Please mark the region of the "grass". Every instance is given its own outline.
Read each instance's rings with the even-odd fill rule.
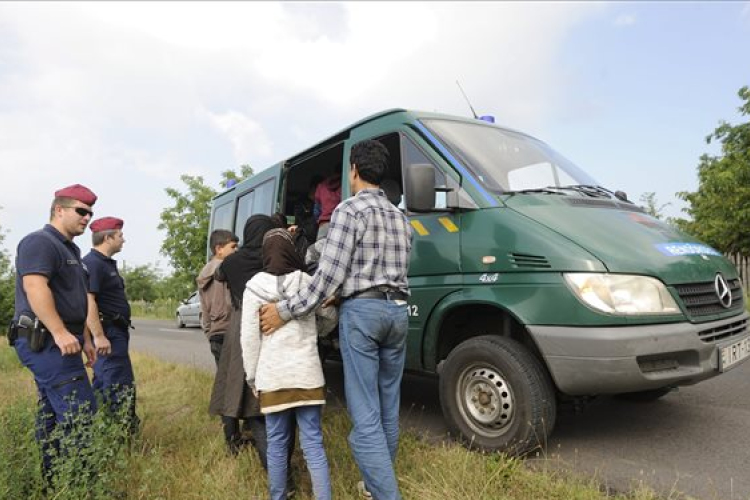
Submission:
[[[174,299],[160,299],[152,302],[140,301],[130,301],[131,309],[131,316],[135,318],[148,319],[156,319],[171,320],[175,319],[176,311],[181,302]]]
[[[138,412],[143,422],[142,435],[122,451],[111,445],[102,453],[94,485],[83,493],[59,489],[47,497],[62,500],[68,498],[110,498],[164,500],[242,499],[249,500],[266,498],[266,475],[253,451],[244,451],[235,459],[226,454],[219,421],[206,413],[212,382],[211,375],[193,368],[168,363],[135,353],[133,357],[138,385]],[[460,499],[485,500],[546,499],[618,499],[653,500],[658,497],[640,486],[626,496],[606,493],[595,480],[577,478],[544,468],[533,470],[520,461],[497,454],[486,455],[472,452],[453,444],[429,444],[408,433],[403,433],[396,471],[404,499],[427,500]],[[19,366],[13,350],[4,345],[0,349],[0,448],[0,499],[41,499],[37,452],[32,435],[35,392],[31,374]],[[350,425],[345,411],[330,408],[325,411],[324,434],[331,471],[334,499],[357,499],[356,485],[359,475],[346,440]],[[311,487],[300,452],[293,459],[300,488],[297,500],[312,499]]]

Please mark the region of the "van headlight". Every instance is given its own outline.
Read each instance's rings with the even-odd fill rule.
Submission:
[[[680,310],[664,284],[655,278],[632,275],[589,273],[564,273],[564,277],[569,287],[580,300],[592,308],[606,313],[620,315],[671,314],[679,314]]]

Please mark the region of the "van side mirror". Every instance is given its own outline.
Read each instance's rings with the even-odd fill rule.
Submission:
[[[406,170],[406,181],[407,209],[414,212],[430,212],[434,210],[435,206],[435,169],[433,165],[427,164],[411,164]]]

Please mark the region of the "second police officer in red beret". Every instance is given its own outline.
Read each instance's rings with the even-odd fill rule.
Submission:
[[[87,188],[77,184],[57,191],[51,207],[49,224],[23,238],[17,247],[16,262],[15,310],[9,336],[23,365],[32,371],[38,391],[39,405],[36,429],[36,437],[42,449],[43,471],[47,484],[51,484],[54,456],[64,460],[68,453],[61,443],[80,448],[88,445],[85,432],[76,432],[91,424],[91,416],[96,409],[96,403],[80,352],[85,352],[90,363],[95,360],[96,354],[86,327],[87,305],[86,273],[81,263],[80,250],[72,240],[84,232],[93,214],[91,209],[98,197]],[[69,435],[75,430],[73,437],[62,442],[59,438],[59,432]]]
[[[98,351],[99,355],[94,366],[93,389],[100,394],[107,410],[125,420],[131,433],[137,433],[139,422],[135,409],[136,399],[133,369],[128,351],[130,336],[129,332],[131,312],[125,290],[124,282],[118,271],[116,261],[111,257],[121,251],[125,240],[122,229],[124,224],[123,220],[113,217],[105,217],[92,222],[90,226],[92,233],[92,250],[83,259],[88,272],[89,282],[89,311],[87,321],[89,327],[95,338],[106,337],[111,347],[111,353],[105,348]]]

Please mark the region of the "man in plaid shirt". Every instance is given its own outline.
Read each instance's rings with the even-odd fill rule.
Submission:
[[[400,387],[404,366],[408,320],[406,300],[409,294],[407,275],[411,244],[411,228],[405,215],[389,201],[379,186],[388,169],[388,151],[379,141],[367,140],[354,145],[351,152],[349,177],[351,190],[354,196],[342,202],[333,213],[318,269],[310,285],[294,297],[261,308],[261,328],[264,334],[269,335],[289,320],[310,314],[326,297],[339,295],[343,301],[339,318],[341,352],[344,364],[346,400],[353,426],[349,441],[367,488],[376,500],[395,500],[401,498],[393,466],[398,448]]]

